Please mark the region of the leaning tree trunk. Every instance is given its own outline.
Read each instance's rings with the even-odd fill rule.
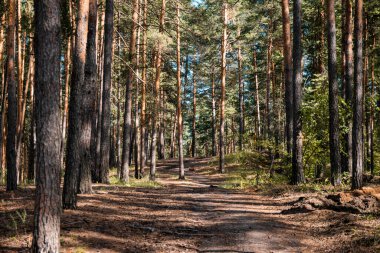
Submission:
[[[328,68],[329,90],[329,137],[331,172],[331,181],[332,185],[337,186],[341,184],[341,163],[339,139],[339,89],[337,79],[336,45],[336,36],[335,13],[335,9],[334,4],[335,0],[327,0],[328,30]]]
[[[17,114],[17,109],[16,86],[17,84],[15,74],[15,32],[16,4],[14,0],[8,0],[8,24],[6,46],[7,63],[6,74],[6,81],[8,88],[8,96],[7,131],[6,154],[7,178],[7,191],[12,191],[17,189],[17,167],[16,142]]]
[[[220,114],[220,123],[219,146],[219,170],[221,173],[225,173],[225,142],[224,138],[225,124],[225,102],[226,92],[225,88],[226,82],[226,58],[227,36],[227,25],[228,19],[227,8],[227,4],[225,1],[223,4],[223,31],[221,51],[221,91]]]
[[[80,129],[82,120],[81,115],[81,110],[83,99],[81,99],[81,90],[83,89],[84,79],[84,72],[86,53],[88,26],[88,22],[89,0],[79,0],[78,5],[77,22],[76,27],[75,42],[73,58],[73,66],[71,80],[71,85],[69,107],[69,122],[67,146],[66,167],[64,180],[63,197],[63,209],[75,209],[77,204],[77,191],[78,193],[81,150],[80,142],[81,134]]]
[[[302,46],[301,41],[302,35],[301,18],[301,0],[294,0],[293,5],[293,13],[294,17],[293,26],[293,32],[294,36],[293,43],[293,114],[294,120],[293,139],[292,174],[292,184],[296,185],[305,182],[303,167],[302,150],[303,142],[302,125],[301,116],[302,90]]]
[[[355,3],[354,40],[355,45],[354,46],[355,50],[354,53],[354,91],[353,114],[353,162],[352,185],[352,189],[358,189],[362,188],[363,184],[363,114],[363,0],[356,0]]]
[[[285,129],[286,135],[286,149],[288,154],[291,154],[292,148],[293,121],[293,98],[292,75],[292,65],[291,28],[290,23],[289,4],[289,0],[282,0],[282,9],[283,31],[284,62],[285,70],[285,97],[286,119],[286,125]]]
[[[103,78],[102,108],[101,128],[100,163],[100,174],[99,178],[101,183],[109,183],[109,171],[110,149],[110,134],[111,112],[111,101],[110,97],[111,93],[112,60],[113,32],[114,0],[106,0],[105,18],[104,39],[104,55]]]
[[[92,120],[96,115],[95,105],[96,101],[97,63],[96,33],[97,21],[97,0],[90,0],[89,5],[88,28],[86,58],[84,73],[84,81],[81,93],[82,107],[80,111],[81,124],[80,129],[80,137],[81,155],[80,159],[81,165],[79,175],[79,193],[87,194],[92,192],[91,179],[91,170],[92,162],[95,158],[90,149],[91,145],[91,139],[93,128]]]
[[[36,151],[37,155],[36,187],[34,217],[34,226],[33,235],[32,252],[60,252],[60,227],[61,205],[60,176],[60,170],[61,166],[60,157],[61,128],[60,107],[60,58],[61,54],[60,41],[60,33],[61,29],[60,16],[61,1],[57,0],[36,0],[34,5],[35,9],[35,54],[36,62],[35,66],[36,108],[36,125],[37,147]]]

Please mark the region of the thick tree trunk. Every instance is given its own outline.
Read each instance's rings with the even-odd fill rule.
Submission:
[[[8,0],[8,24],[6,45],[7,49],[7,58],[6,81],[8,88],[8,96],[7,131],[6,154],[7,178],[7,191],[12,191],[17,189],[17,156],[16,152],[17,122],[17,110],[16,86],[17,84],[15,74],[15,47],[16,11],[16,4],[14,0]]]
[[[283,42],[284,58],[285,74],[284,72],[285,78],[285,97],[286,119],[286,125],[285,129],[286,135],[286,150],[288,154],[291,154],[292,148],[293,121],[293,98],[292,75],[292,65],[291,28],[290,23],[289,4],[289,0],[282,0],[282,9],[283,31]]]
[[[91,179],[91,170],[92,162],[95,158],[91,151],[91,142],[92,132],[96,130],[93,127],[92,120],[96,115],[96,108],[95,110],[96,103],[97,61],[96,33],[97,23],[97,0],[90,0],[89,5],[88,28],[85,69],[84,70],[84,82],[81,91],[82,108],[80,110],[81,123],[80,134],[80,140],[81,154],[80,161],[81,163],[79,177],[79,193],[87,194],[92,192]]]
[[[225,102],[226,92],[225,88],[226,84],[226,58],[227,36],[227,27],[228,17],[227,8],[227,4],[225,1],[223,4],[223,9],[222,13],[223,17],[223,30],[221,50],[221,91],[220,114],[220,123],[219,146],[219,169],[220,173],[225,173],[225,143],[224,139],[225,123]]]
[[[356,0],[355,3],[354,40],[355,44],[354,61],[354,91],[353,114],[353,162],[352,185],[352,189],[358,189],[362,188],[363,184],[363,164],[364,160],[363,147],[363,79],[363,0]]]
[[[79,181],[81,149],[80,142],[81,134],[80,129],[82,121],[81,114],[81,90],[83,89],[87,39],[88,27],[88,22],[89,0],[79,0],[78,5],[77,22],[76,27],[75,42],[73,58],[73,66],[71,80],[71,85],[69,107],[69,122],[67,146],[66,166],[63,193],[63,209],[75,209],[77,204],[77,196]]]
[[[100,151],[100,176],[99,178],[101,183],[109,183],[109,171],[110,149],[110,135],[111,113],[111,101],[110,97],[111,93],[111,89],[112,63],[112,58],[113,34],[114,0],[106,0],[105,18],[104,39],[104,55],[103,78],[102,108],[101,128]]]
[[[60,57],[61,53],[60,42],[60,33],[61,29],[60,16],[61,1],[57,0],[36,0],[34,5],[35,9],[35,48],[36,62],[35,66],[36,108],[37,164],[34,221],[32,252],[60,252],[60,242],[59,238],[60,232],[61,201],[60,180],[60,170],[61,166],[60,159],[61,128],[60,107]]]
[[[332,185],[337,186],[341,184],[341,164],[339,138],[339,91],[337,79],[336,44],[336,36],[335,13],[335,8],[334,4],[335,0],[327,0],[328,30],[328,68],[329,90],[329,134],[330,152],[331,174],[331,181]]]
[[[182,113],[182,105],[181,88],[182,90],[181,83],[181,69],[180,38],[180,11],[179,2],[178,0],[176,4],[177,20],[177,25],[176,29],[177,37],[177,114],[176,116],[178,128],[178,148],[179,170],[179,179],[184,181],[185,177],[185,173],[183,153],[183,136]]]
[[[128,74],[126,87],[125,108],[124,118],[123,137],[122,163],[121,172],[121,178],[120,178],[122,182],[129,182],[129,165],[131,150],[131,144],[132,116],[132,97],[133,89],[132,91],[134,76],[134,72],[136,68],[136,44],[137,32],[138,10],[138,0],[133,0],[133,12],[129,50],[129,58],[131,65],[128,69]]]
[[[302,75],[302,47],[301,40],[302,36],[301,17],[301,0],[294,0],[293,5],[293,14],[294,18],[293,25],[293,32],[294,36],[293,41],[293,114],[294,122],[293,137],[292,172],[292,184],[296,185],[304,182],[305,181],[303,169],[303,159],[302,155],[303,143],[302,124],[301,117],[302,91],[302,84],[303,80]]]

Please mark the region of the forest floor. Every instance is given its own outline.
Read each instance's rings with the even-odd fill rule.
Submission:
[[[228,189],[222,186],[229,176],[216,173],[217,167],[208,159],[186,159],[186,181],[177,181],[176,160],[166,160],[158,165],[158,184],[148,184],[134,187],[118,185],[93,185],[94,194],[80,196],[77,210],[64,211],[61,221],[61,244],[62,252],[208,252],[380,252],[380,218],[374,214],[353,214],[328,210],[318,210],[307,213],[281,214],[281,211],[286,210],[301,196],[311,196],[319,193],[289,193],[269,194],[252,189]],[[0,252],[28,252],[31,242],[34,191],[33,187],[23,187],[15,193],[6,193],[4,187],[0,187]]]

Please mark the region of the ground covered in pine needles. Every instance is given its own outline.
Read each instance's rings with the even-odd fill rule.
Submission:
[[[115,182],[111,185],[94,185],[94,195],[80,195],[78,209],[64,212],[61,221],[61,244],[62,252],[380,252],[380,221],[377,211],[361,213],[353,213],[346,210],[335,210],[320,208],[308,210],[289,212],[301,200],[324,197],[326,193],[322,191],[308,191],[298,188],[263,187],[244,187],[244,181],[249,180],[249,175],[244,174],[239,184],[235,174],[242,174],[237,165],[231,164],[226,169],[230,172],[224,175],[217,174],[217,167],[211,159],[192,159],[186,161],[187,180],[183,182],[177,180],[176,160],[161,161],[158,171],[158,182],[154,183],[133,181],[130,185],[122,185]],[[4,187],[0,187],[0,252],[27,252],[31,244],[31,236],[33,223],[34,187],[26,186],[13,193],[6,193]]]

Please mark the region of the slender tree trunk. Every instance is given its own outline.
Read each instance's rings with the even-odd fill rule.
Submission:
[[[140,44],[141,26],[140,22],[141,18],[141,9],[140,0],[136,0],[138,1],[138,10],[137,33],[137,40],[136,45],[137,43],[136,54],[136,70],[135,93],[135,138],[134,147],[135,145],[134,154],[135,174],[135,178],[138,179],[140,178],[139,172],[140,150],[141,146],[140,145],[140,127],[139,104],[139,99],[140,77]]]
[[[348,105],[352,108],[353,96],[353,74],[354,70],[353,57],[353,43],[352,39],[353,34],[352,15],[352,7],[351,0],[345,0],[345,20],[344,49],[344,53],[345,61],[344,59],[345,77],[345,99]],[[344,161],[342,170],[347,172],[352,173],[353,160],[352,159],[352,129],[353,125],[352,118],[351,114],[348,120],[348,131],[345,140],[345,151],[346,155]]]
[[[259,82],[258,78],[257,65],[256,49],[255,48],[253,55],[253,64],[255,79],[255,96],[257,120],[257,130],[256,134],[260,139],[261,133],[261,123],[260,106],[259,87]]]
[[[129,182],[129,165],[131,150],[131,140],[132,118],[132,97],[133,89],[132,91],[134,76],[134,71],[136,68],[136,43],[137,33],[138,9],[138,0],[133,0],[133,13],[131,30],[129,59],[130,59],[131,65],[128,69],[128,74],[126,87],[125,108],[124,118],[123,137],[122,163],[121,174],[121,178],[120,178],[122,182]]]
[[[216,132],[216,108],[215,89],[215,70],[213,65],[212,70],[212,81],[211,79],[212,86],[211,88],[212,92],[211,97],[212,95],[212,156],[216,156],[217,154],[216,137],[217,139]]]
[[[363,125],[362,127],[363,121],[363,0],[356,0],[355,3],[354,40],[355,44],[354,61],[354,91],[353,114],[353,162],[352,185],[352,189],[358,189],[362,188],[363,184]]]
[[[106,0],[105,18],[104,39],[104,58],[103,77],[102,110],[101,127],[100,164],[100,176],[99,178],[101,183],[109,183],[109,169],[110,147],[110,135],[111,113],[111,101],[110,97],[111,93],[112,59],[113,57],[112,52],[113,38],[113,34],[114,0]]]
[[[183,153],[183,132],[182,117],[182,113],[181,108],[182,110],[181,91],[182,87],[181,86],[181,57],[180,44],[181,46],[180,37],[180,11],[179,2],[178,0],[176,4],[177,20],[177,25],[176,29],[177,35],[177,116],[176,116],[178,128],[178,148],[179,170],[179,179],[184,181],[185,177],[185,173]]]
[[[145,146],[146,140],[146,93],[147,71],[147,17],[147,0],[140,0],[144,2],[143,7],[143,30],[142,53],[142,76],[141,107],[141,128],[140,135],[141,133],[140,140],[141,144],[140,155],[140,173],[142,178],[145,173],[146,150],[146,144]]]
[[[239,103],[239,150],[242,151],[243,149],[244,125],[244,86],[242,78],[242,63],[241,46],[239,41],[238,43],[238,75]],[[240,27],[238,30],[238,36],[240,36]]]
[[[328,30],[328,67],[329,89],[329,132],[330,152],[331,174],[331,181],[332,185],[337,186],[341,184],[341,164],[339,138],[339,93],[337,78],[336,46],[336,36],[335,13],[335,8],[334,4],[335,0],[327,0]]]
[[[193,108],[192,117],[192,157],[196,157],[197,154],[196,149],[196,122],[197,104],[197,85],[195,75],[196,77],[196,71],[194,68],[193,73],[193,95]],[[196,64],[195,65],[196,67]]]
[[[7,44],[7,60],[6,81],[8,88],[8,96],[7,131],[6,154],[7,178],[7,191],[12,191],[17,189],[17,156],[16,152],[17,122],[17,110],[16,86],[17,84],[15,74],[15,47],[16,11],[16,4],[14,0],[8,0],[8,24],[6,46]]]
[[[375,99],[374,95],[375,87],[375,57],[374,53],[373,53],[371,59],[371,91],[370,120],[370,167],[371,175],[374,176],[374,126],[374,103]],[[376,38],[374,35],[373,37],[372,52],[376,52],[375,51],[376,45]]]
[[[165,159],[165,113],[166,111],[164,107],[165,101],[165,94],[163,88],[161,88],[160,110],[159,115],[159,146],[158,150],[159,150],[158,156],[160,160]]]
[[[271,119],[270,100],[270,96],[271,88],[270,90],[271,83],[271,79],[272,75],[271,71],[272,59],[272,48],[273,40],[272,36],[273,30],[272,32],[273,26],[272,21],[272,17],[270,17],[269,26],[268,38],[267,59],[266,81],[266,105],[265,109],[266,123],[266,136],[269,140],[271,137]]]
[[[301,15],[301,0],[294,0],[293,5],[293,14],[294,18],[293,25],[293,32],[294,36],[293,41],[293,117],[294,119],[293,140],[292,179],[292,184],[296,185],[304,182],[305,181],[303,169],[303,159],[302,155],[303,143],[302,124],[301,117],[302,91],[302,47],[301,38],[302,38]]]
[[[36,151],[36,145],[35,147],[36,141],[36,136],[35,119],[36,115],[35,110],[35,102],[34,88],[35,84],[33,83],[31,84],[30,95],[30,103],[31,117],[30,115],[31,121],[30,125],[29,142],[29,146],[28,150],[29,154],[28,163],[28,171],[27,178],[29,182],[34,181],[35,177],[35,172],[36,168],[35,164],[36,160],[35,158],[36,154],[35,149]],[[62,167],[62,162],[61,165]]]
[[[291,154],[292,148],[293,119],[293,98],[292,75],[292,58],[291,35],[289,7],[289,0],[282,0],[282,9],[283,31],[284,62],[285,70],[285,97],[286,119],[286,125],[285,129],[286,135],[286,149],[288,154]]]
[[[226,58],[227,36],[227,25],[228,21],[227,4],[225,1],[223,4],[223,13],[222,11],[223,19],[223,32],[221,50],[221,91],[220,114],[220,124],[219,147],[219,169],[220,173],[225,173],[225,145],[224,141],[225,121],[225,102],[226,92],[225,88],[226,84]]]
[[[97,0],[90,0],[89,5],[88,28],[85,69],[84,70],[84,82],[81,91],[82,108],[80,110],[81,123],[80,136],[81,158],[80,156],[81,163],[79,177],[79,193],[88,194],[92,192],[91,179],[91,168],[92,162],[95,158],[91,151],[91,139],[93,128],[92,120],[96,115],[96,109],[95,111],[96,101],[97,63],[96,31],[97,25]]]
[[[152,138],[151,153],[150,176],[150,180],[154,182],[156,175],[156,164],[157,142],[157,130],[159,127],[159,117],[160,95],[160,80],[161,74],[162,52],[162,46],[160,40],[156,48],[156,60],[155,65],[156,69],[156,73],[154,85],[154,97],[155,95],[152,123]],[[162,35],[164,31],[165,10],[166,8],[166,0],[162,0],[162,5],[159,24],[159,31]]]
[[[35,69],[36,81],[36,114],[37,160],[36,187],[32,252],[60,252],[60,242],[59,238],[60,232],[61,201],[60,180],[60,147],[61,139],[60,96],[61,85],[60,84],[60,57],[61,53],[60,42],[60,33],[61,29],[60,16],[61,1],[55,0],[39,0],[35,2],[35,44],[36,65]]]
[[[64,181],[63,196],[63,209],[76,209],[77,205],[77,196],[79,180],[81,149],[80,143],[81,133],[80,129],[82,121],[81,114],[81,90],[83,89],[86,52],[88,24],[89,0],[79,0],[78,5],[77,22],[76,26],[75,43],[73,58],[73,67],[71,79],[71,85],[69,107],[69,122],[67,146],[66,168]]]

